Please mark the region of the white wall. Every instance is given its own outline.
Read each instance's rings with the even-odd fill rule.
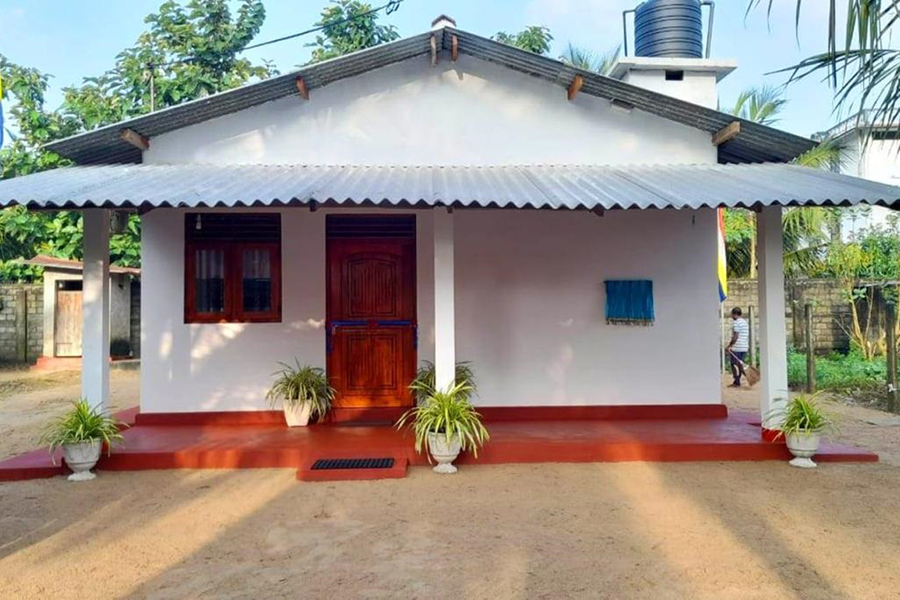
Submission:
[[[705,132],[635,110],[629,113],[612,108],[607,101],[581,93],[571,102],[566,99],[566,88],[463,55],[456,64],[446,60],[431,68],[428,57],[414,59],[310,91],[310,101],[289,97],[152,138],[144,163],[299,164],[400,164],[485,165],[558,163],[587,164],[702,163],[717,162],[716,149]]]
[[[715,211],[695,211],[611,211],[601,218],[586,212],[513,211],[459,211],[455,212],[456,262],[457,360],[471,360],[477,372],[481,405],[638,404],[716,403],[720,401],[719,361],[718,354]],[[657,323],[649,327],[606,325],[604,315],[604,279],[652,279]]]
[[[715,225],[712,211],[611,211],[601,219],[586,211],[456,211],[457,357],[475,361],[484,404],[610,404],[719,402],[718,382]],[[456,65],[445,59],[434,69],[425,56],[311,91],[309,102],[290,97],[153,138],[144,156],[145,163],[394,164],[496,165],[550,163],[594,164],[715,163],[716,151],[707,133],[638,111],[624,112],[584,93],[567,102],[565,88],[463,55]],[[183,324],[183,211],[159,208],[143,216],[142,357],[142,410],[150,412],[261,409],[276,361],[296,358],[316,366],[325,364],[325,210],[283,209],[283,324]],[[603,278],[653,278],[657,292],[658,324],[648,328],[607,327],[603,321]],[[431,209],[417,212],[419,360],[434,358],[432,219]]]
[[[586,211],[455,211],[457,359],[474,362],[482,405],[719,403],[717,304],[715,268],[715,223],[713,211],[609,211],[602,219]],[[320,367],[325,365],[325,210],[281,209],[283,240],[283,322],[267,324],[183,324],[183,210],[158,209],[143,216],[142,357],[141,410],[147,412],[250,410],[266,408],[264,396],[277,361],[297,359]],[[608,326],[604,321],[603,280],[611,278],[650,278],[654,283],[657,322],[651,327]],[[419,360],[434,359],[432,210],[417,211],[417,292],[420,333]]]
[[[623,78],[624,82],[710,108],[716,109],[718,103],[717,84],[717,76],[715,72],[696,72],[685,70],[681,81],[666,81],[666,70],[644,70],[636,69],[627,72]]]
[[[267,408],[264,397],[278,362],[292,362],[295,357],[302,363],[325,367],[325,215],[343,210],[280,209],[282,222],[282,323],[184,324],[184,211],[180,209],[157,209],[142,216],[142,341],[141,410],[145,412],[170,412],[259,410]],[[420,360],[433,359],[433,296],[429,286],[420,286],[417,297],[420,332]],[[417,278],[421,283],[433,280],[433,263],[431,251],[431,211],[418,211]],[[384,211],[366,210],[371,214]]]

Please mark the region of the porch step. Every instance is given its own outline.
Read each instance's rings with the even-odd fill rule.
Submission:
[[[360,457],[346,458],[318,457],[307,460],[297,472],[297,479],[303,481],[332,481],[355,480],[392,479],[402,478],[406,476],[408,461],[406,457],[396,456],[382,457]]]

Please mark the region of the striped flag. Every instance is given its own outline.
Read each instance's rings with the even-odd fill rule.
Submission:
[[[726,246],[724,216],[724,209],[720,207],[717,211],[717,234],[718,256],[717,273],[718,271],[718,289],[720,302],[724,302],[727,297],[727,265]]]

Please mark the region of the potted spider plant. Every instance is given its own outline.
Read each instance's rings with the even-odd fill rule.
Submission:
[[[436,473],[447,474],[455,473],[458,469],[452,464],[462,450],[471,450],[477,458],[477,451],[489,438],[488,432],[482,422],[481,416],[469,401],[473,390],[470,384],[462,380],[448,390],[433,391],[417,406],[404,413],[397,423],[397,429],[409,426],[414,430],[416,451],[420,453],[425,449],[437,464],[433,469]]]
[[[40,443],[48,445],[52,457],[57,449],[62,448],[65,465],[74,472],[67,478],[71,481],[84,481],[94,479],[95,475],[91,471],[98,461],[104,443],[109,453],[113,444],[121,442],[123,438],[121,431],[126,425],[97,408],[91,407],[87,401],[83,399],[73,403],[73,408],[50,424],[40,438]]]
[[[415,397],[418,404],[422,404],[427,398],[436,392],[435,384],[436,378],[436,371],[434,363],[426,360],[417,371],[415,378],[409,386]],[[474,373],[470,362],[457,362],[455,366],[455,382],[465,384],[465,389],[459,392],[468,401],[477,392]]]
[[[789,463],[793,466],[803,468],[813,468],[817,464],[811,460],[818,451],[822,434],[834,429],[834,423],[827,413],[821,409],[817,401],[819,394],[809,395],[801,394],[787,402],[783,408],[776,409],[770,418],[776,418],[781,421],[777,438],[783,436],[787,447],[794,457]]]
[[[286,422],[289,427],[307,426],[311,418],[322,419],[330,409],[336,392],[328,383],[327,377],[323,369],[300,364],[296,359],[294,366],[279,362],[282,368],[274,374],[275,380],[266,397],[275,409],[280,402]]]

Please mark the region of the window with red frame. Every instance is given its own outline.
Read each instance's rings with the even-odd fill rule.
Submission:
[[[281,231],[280,214],[251,214],[187,213],[185,217],[185,323],[237,322],[281,322]]]

